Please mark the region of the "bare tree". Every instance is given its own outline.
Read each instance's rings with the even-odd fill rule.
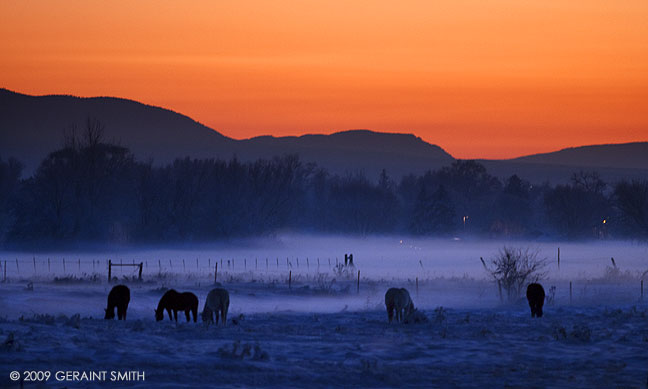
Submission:
[[[81,131],[76,123],[70,124],[64,131],[64,143],[63,147],[77,151],[84,148],[90,148],[95,147],[104,142],[105,127],[99,119],[92,117],[88,117],[86,120],[85,126]]]
[[[520,295],[524,286],[531,282],[535,282],[547,276],[545,269],[547,265],[545,258],[539,258],[539,250],[532,250],[529,248],[520,248],[503,246],[498,253],[487,262],[481,257],[482,263],[486,271],[498,284],[506,293],[509,302],[515,301]]]

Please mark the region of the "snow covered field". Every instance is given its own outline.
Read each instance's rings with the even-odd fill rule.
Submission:
[[[557,244],[534,244],[551,263],[544,290],[556,286],[554,298],[546,303],[544,318],[532,319],[524,298],[513,304],[501,304],[495,285],[486,276],[478,256],[486,258],[496,253],[502,242],[403,242],[393,239],[345,240],[327,238],[302,241],[289,237],[278,243],[262,243],[253,248],[214,248],[193,251],[167,250],[109,253],[115,261],[149,261],[141,282],[134,280],[131,269],[112,273],[132,289],[127,322],[102,320],[107,296],[112,284],[106,283],[106,270],[95,262],[95,272],[68,265],[65,272],[44,271],[37,261],[34,274],[20,261],[19,273],[8,270],[8,281],[0,285],[0,387],[21,386],[9,379],[10,372],[45,371],[52,373],[45,385],[54,387],[247,386],[302,387],[358,386],[365,387],[421,386],[432,387],[648,387],[648,297],[640,301],[640,278],[648,266],[647,246],[625,243],[561,244],[561,268],[557,269]],[[153,310],[166,288],[195,292],[202,304],[213,283],[213,270],[201,263],[222,257],[236,260],[219,271],[218,281],[231,292],[231,304],[227,328],[184,322],[154,321]],[[427,316],[428,322],[412,324],[388,324],[384,306],[384,292],[391,286],[408,287],[417,308]],[[105,261],[108,253],[3,253],[1,260],[18,258],[28,264],[35,258],[79,258],[88,268],[92,261]],[[335,273],[327,258],[342,260],[344,252],[352,252],[361,276],[359,292],[355,272],[346,276]],[[107,372],[105,381],[59,381],[56,372]],[[109,372],[144,372],[145,380],[113,382]],[[278,268],[266,268],[265,257],[283,258]],[[173,265],[159,270],[157,263],[171,259]],[[38,387],[44,384],[24,382],[24,387]],[[292,271],[290,289],[287,282],[287,271]],[[615,257],[618,268],[613,268],[609,257]],[[319,272],[313,258],[320,258]]]

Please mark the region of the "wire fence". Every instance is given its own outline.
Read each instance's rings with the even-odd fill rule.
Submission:
[[[138,259],[103,259],[59,258],[52,257],[42,258],[33,257],[31,260],[23,258],[7,259],[0,259],[0,279],[4,281],[15,279],[27,279],[31,277],[46,278],[69,276],[105,275],[108,280],[109,264],[112,264],[111,274],[116,277],[136,275],[139,271],[138,264],[142,264],[144,277],[160,274],[185,274],[211,276],[216,272],[234,274],[251,272],[261,274],[283,274],[290,272],[297,274],[315,274],[323,272],[328,273],[345,263],[340,257],[314,258],[307,257],[263,258],[222,258]]]
[[[375,258],[356,261],[352,266],[348,266],[347,258],[340,256],[321,257],[317,256],[253,257],[186,257],[171,256],[160,258],[145,257],[119,258],[41,257],[33,256],[29,258],[0,258],[0,281],[5,282],[25,280],[90,279],[100,282],[117,279],[139,280],[140,267],[136,265],[142,264],[141,275],[143,280],[166,279],[184,276],[216,281],[226,281],[234,278],[278,280],[286,283],[318,280],[322,275],[357,281],[359,290],[362,274],[365,281],[376,280],[405,279],[418,289],[419,282],[447,277],[455,271],[451,264],[424,257],[396,258]],[[642,299],[644,295],[644,281],[648,276],[648,270],[642,273],[638,270],[621,272],[613,258],[593,258],[592,265],[572,264],[573,268],[569,273],[565,273],[565,268],[570,266],[570,259],[561,258],[558,251],[557,260],[549,262],[548,277],[542,282],[547,285],[561,284],[561,293],[566,293],[569,281],[569,298],[574,300],[577,290],[601,290],[601,280],[613,285],[622,283],[637,285],[632,289],[638,291]],[[472,264],[473,274],[463,273],[463,278],[488,280],[478,260]],[[603,271],[596,277],[589,277],[576,269],[595,266]],[[461,269],[467,266],[462,263],[455,268]],[[114,264],[109,271],[109,263]],[[452,277],[457,277],[456,271]]]
[[[105,259],[33,256],[30,260],[26,258],[0,259],[0,281],[4,283],[29,281],[76,281],[109,282],[109,262],[114,265],[110,271],[110,280],[180,282],[185,277],[203,282],[261,281],[280,282],[288,288],[298,285],[324,283],[335,277],[351,284],[351,290],[359,292],[373,281],[400,279],[399,284],[407,287],[418,297],[419,293],[445,293],[444,284],[455,288],[458,281],[464,289],[484,288],[491,281],[491,294],[498,295],[501,302],[505,302],[506,297],[487,276],[480,279],[482,286],[471,285],[476,280],[469,277],[445,278],[434,270],[434,263],[422,259],[392,260],[389,268],[379,262],[377,267],[369,260],[359,262],[362,268],[346,263],[344,257],[282,257],[176,258],[155,259],[151,258]],[[541,283],[545,286],[548,304],[557,301],[562,304],[583,303],[599,303],[612,299],[645,302],[645,282],[648,272],[620,272],[613,259],[606,273],[597,278],[577,277],[557,278],[560,270],[557,264],[549,264],[555,267]],[[140,262],[142,266],[142,278],[139,278]],[[475,268],[480,269],[479,261],[475,261]],[[452,283],[454,278],[455,285],[445,284],[443,280]],[[361,273],[370,275],[361,278]],[[408,272],[397,272],[406,268]],[[565,266],[564,258],[560,266]]]

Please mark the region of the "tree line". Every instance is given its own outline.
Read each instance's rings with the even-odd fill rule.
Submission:
[[[21,178],[22,166],[16,159],[0,160],[0,240],[4,246],[38,243],[47,246],[79,242],[114,243],[204,242],[222,239],[268,235],[284,231],[367,235],[396,233],[423,236],[475,236],[537,239],[542,237],[574,239],[648,238],[648,180],[622,181],[612,184],[604,182],[596,172],[575,172],[566,185],[534,185],[515,175],[502,181],[488,173],[484,166],[474,161],[458,160],[448,166],[419,175],[408,175],[396,182],[383,170],[378,178],[370,178],[363,174],[333,175],[315,164],[302,162],[295,154],[243,163],[235,158],[228,160],[183,158],[164,166],[155,166],[152,162],[140,161],[125,147],[104,141],[101,123],[90,120],[82,132],[67,134],[63,147],[49,154],[30,178]]]

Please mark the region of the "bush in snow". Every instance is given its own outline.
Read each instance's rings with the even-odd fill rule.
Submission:
[[[15,340],[13,331],[12,333],[11,331],[5,340],[2,344],[1,349],[5,351],[21,351],[22,349],[22,345],[18,342]]]
[[[428,320],[427,316],[417,309],[415,309],[405,316],[404,323],[407,324],[424,323],[428,322]]]
[[[531,250],[530,248],[517,248],[504,246],[496,255],[487,262],[481,258],[482,263],[487,273],[497,282],[499,287],[503,289],[509,302],[514,302],[519,298],[523,289],[528,283],[535,282],[545,277],[546,273],[545,269],[547,265],[545,258],[539,258],[539,252]]]
[[[354,279],[356,274],[356,267],[352,264],[347,264],[339,263],[333,267],[333,272],[336,277],[347,279]]]
[[[328,274],[324,273],[318,273],[316,280],[316,290],[328,294],[334,293],[333,286],[336,282],[334,278],[330,278]]]
[[[65,325],[71,327],[78,329],[80,328],[80,314],[77,313],[65,321]]]
[[[35,314],[31,317],[20,316],[19,321],[23,322],[34,323],[53,325],[56,323],[56,319],[54,316],[47,314]]]
[[[435,307],[434,313],[435,311],[435,322],[439,324],[440,324],[444,323],[447,319],[447,311],[444,307],[440,306],[436,308]]]
[[[218,352],[221,357],[231,359],[237,359],[266,360],[270,359],[268,353],[262,350],[260,346],[257,344],[254,345],[246,343],[242,344],[240,341],[236,341],[229,346],[224,346],[218,349]]]
[[[556,287],[557,286],[551,286],[547,295],[546,296],[546,301],[548,305],[553,305],[555,301]]]

